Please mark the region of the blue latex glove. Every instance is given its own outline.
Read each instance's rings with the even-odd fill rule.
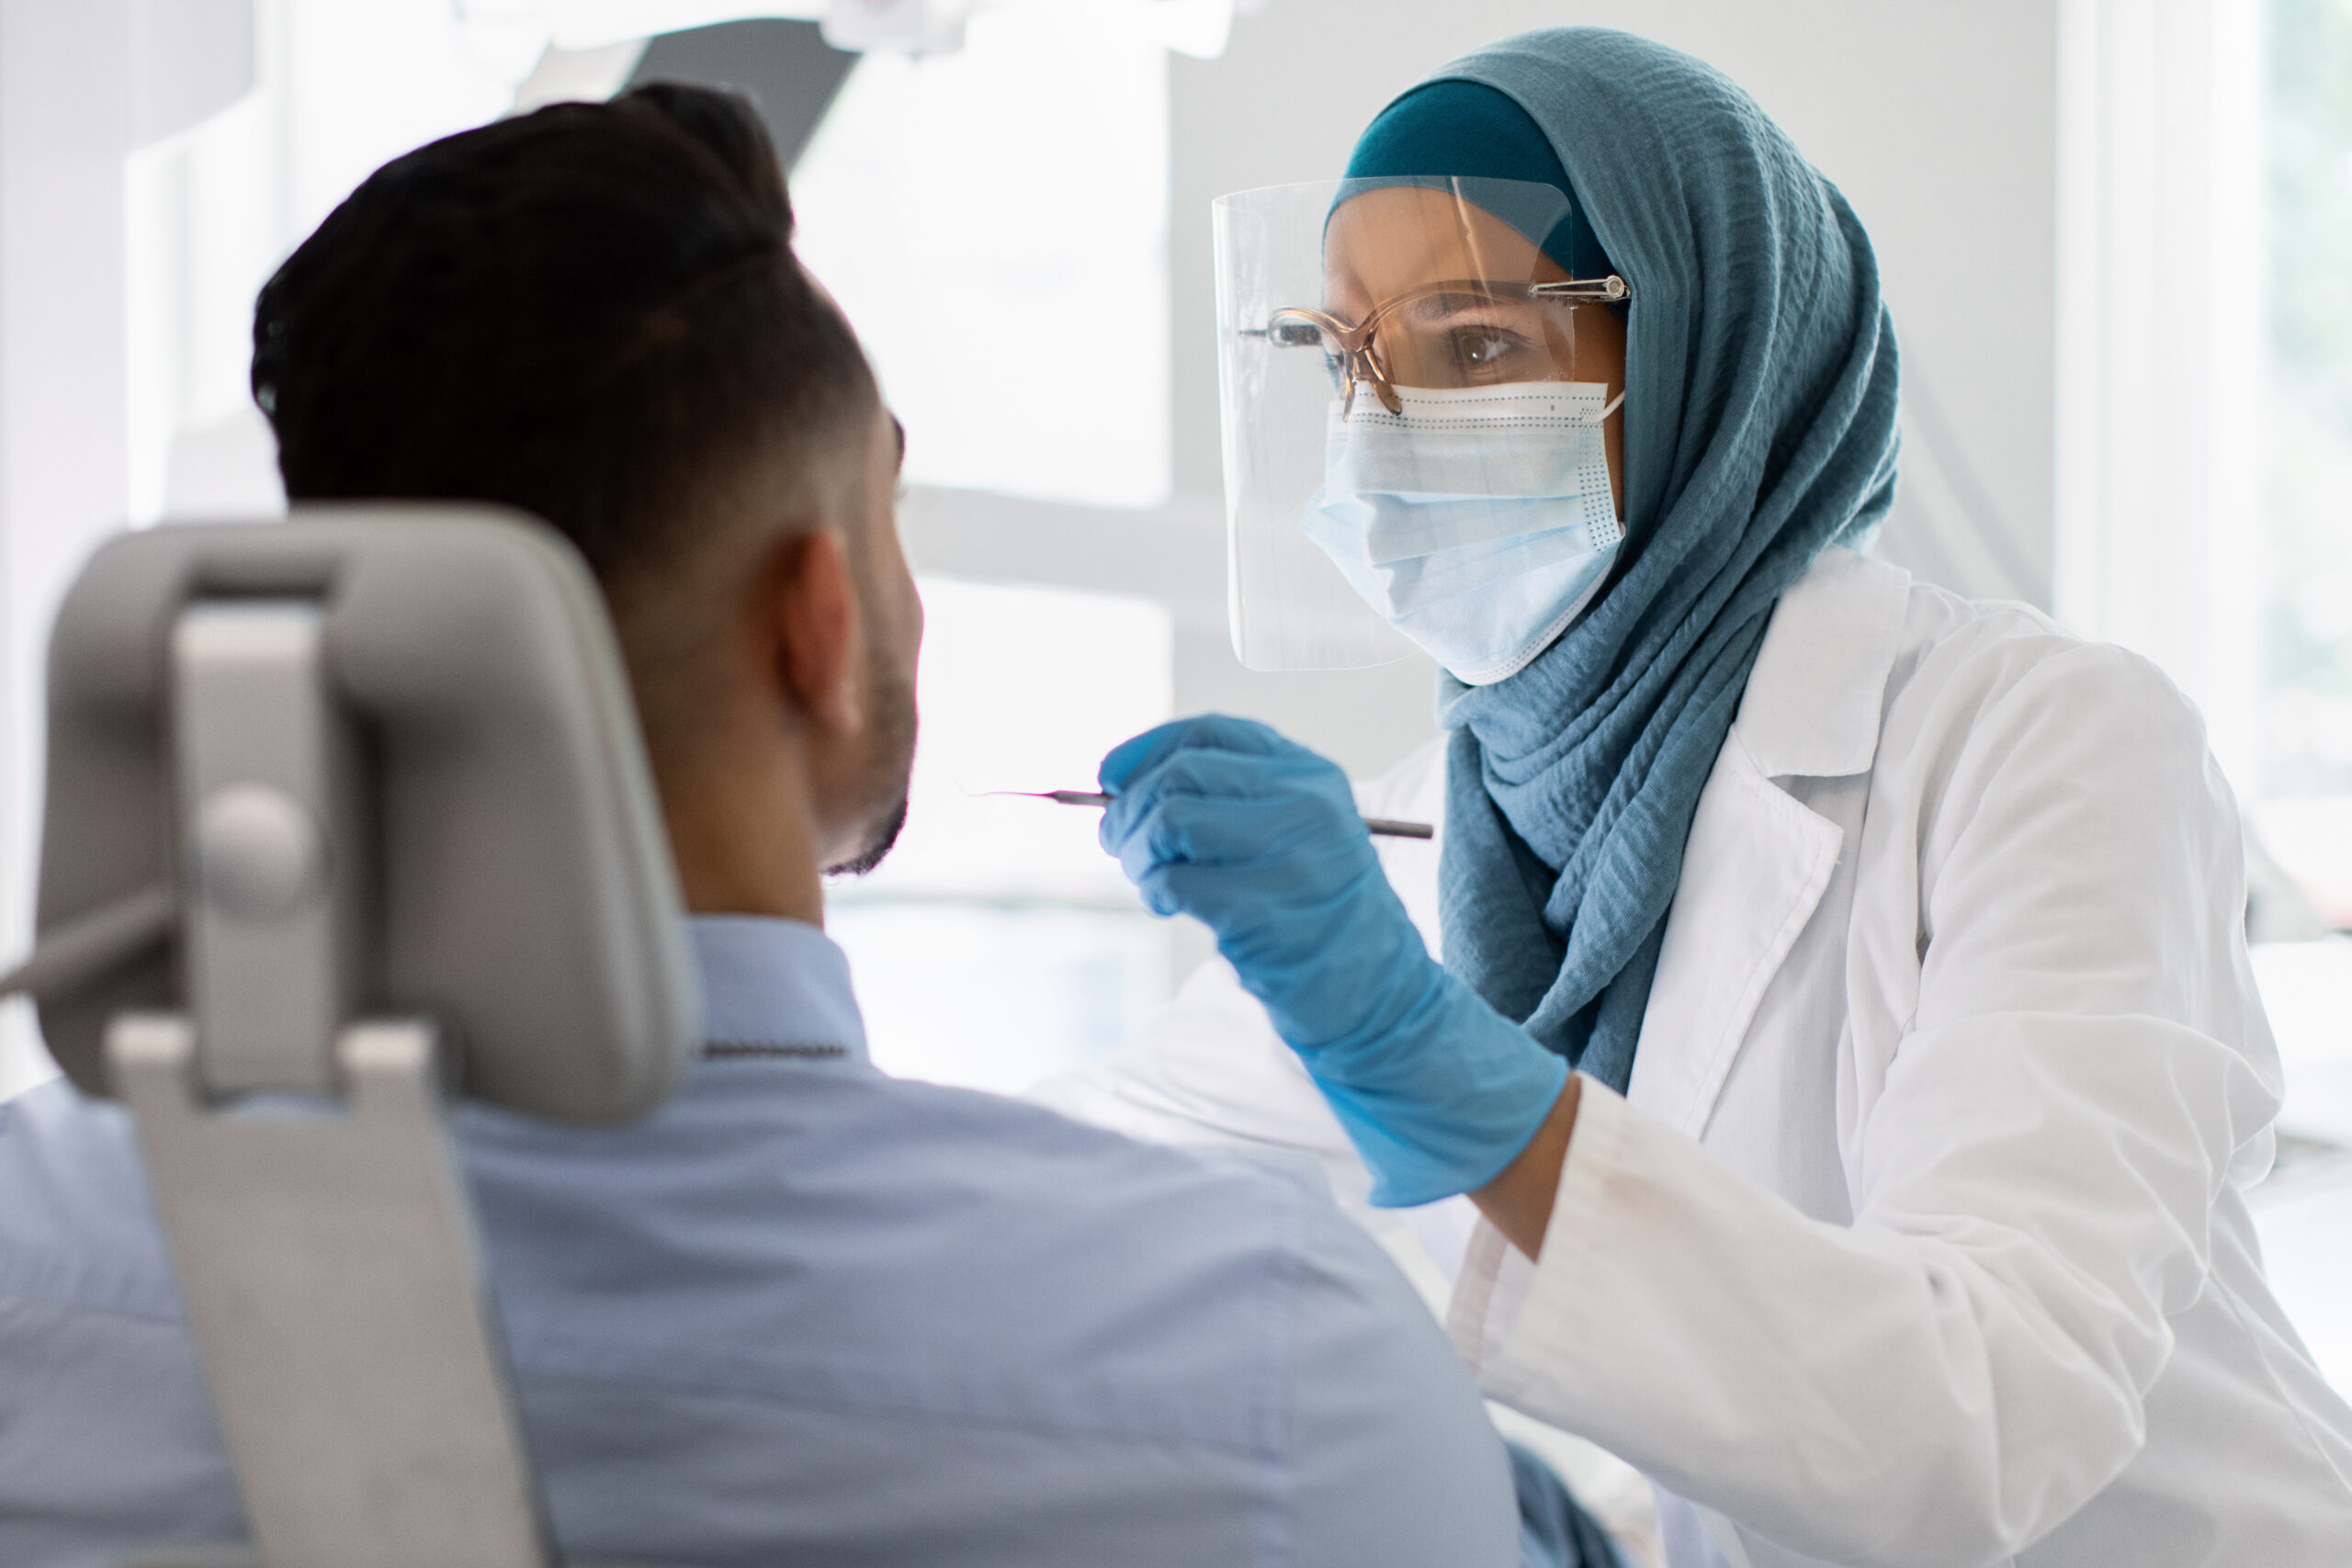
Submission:
[[[1156,914],[1189,913],[1208,925],[1246,987],[1263,1003],[1279,1034],[1298,1053],[1374,1175],[1373,1203],[1397,1208],[1476,1190],[1497,1176],[1530,1142],[1564,1087],[1567,1066],[1434,961],[1383,872],[1344,774],[1330,762],[1254,721],[1213,716],[1164,725],[1113,750],[1099,770],[1102,789],[1112,796],[1100,833]]]

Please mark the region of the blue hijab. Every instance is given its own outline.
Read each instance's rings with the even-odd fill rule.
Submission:
[[[1561,28],[1521,35],[1454,62],[1389,107],[1361,141],[1351,175],[1472,175],[1544,180],[1567,192],[1584,220],[1564,235],[1535,237],[1577,276],[1614,270],[1631,284],[1624,419],[1626,558],[1597,605],[1521,673],[1484,688],[1443,682],[1440,719],[1451,732],[1441,904],[1446,964],[1546,1045],[1615,1089],[1625,1089],[1696,803],[1729,730],[1776,601],[1825,547],[1863,539],[1892,502],[1897,444],[1895,344],[1869,242],[1849,207],[1747,95],[1715,70],[1664,46],[1603,28]]]

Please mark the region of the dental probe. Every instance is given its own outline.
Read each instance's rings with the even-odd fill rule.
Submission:
[[[1049,800],[1063,805],[1102,807],[1109,805],[1113,797],[1106,794],[1071,790],[1048,791],[999,791],[990,793]],[[1364,823],[1373,835],[1429,840],[1434,837],[1431,824],[1367,817]]]

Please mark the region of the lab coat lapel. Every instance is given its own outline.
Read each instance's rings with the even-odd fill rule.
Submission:
[[[1628,1095],[1632,1100],[1692,1137],[1700,1136],[1761,998],[1826,889],[1841,847],[1842,832],[1776,787],[1761,773],[1735,733],[1728,738],[1698,806],[1640,1037]]]
[[[1901,629],[1908,587],[1907,573],[1850,552],[1836,549],[1784,594],[1696,812],[1635,1057],[1629,1099],[1691,1137],[1702,1135],[1758,1006],[1823,897],[1843,847],[1843,830],[1799,803],[1772,780],[1792,775],[1842,776],[1869,770],[1874,759],[1883,693]]]

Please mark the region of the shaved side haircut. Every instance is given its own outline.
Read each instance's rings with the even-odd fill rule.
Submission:
[[[259,293],[254,326],[253,392],[278,436],[280,468],[289,499],[453,499],[507,503],[549,521],[580,548],[606,590],[642,700],[727,619],[707,601],[683,623],[678,610],[727,581],[827,485],[850,483],[867,449],[877,387],[851,328],[792,254],[793,215],[783,175],[755,110],[736,94],[655,84],[607,104],[560,104],[446,138],[396,159],[368,178],[293,254]]]

